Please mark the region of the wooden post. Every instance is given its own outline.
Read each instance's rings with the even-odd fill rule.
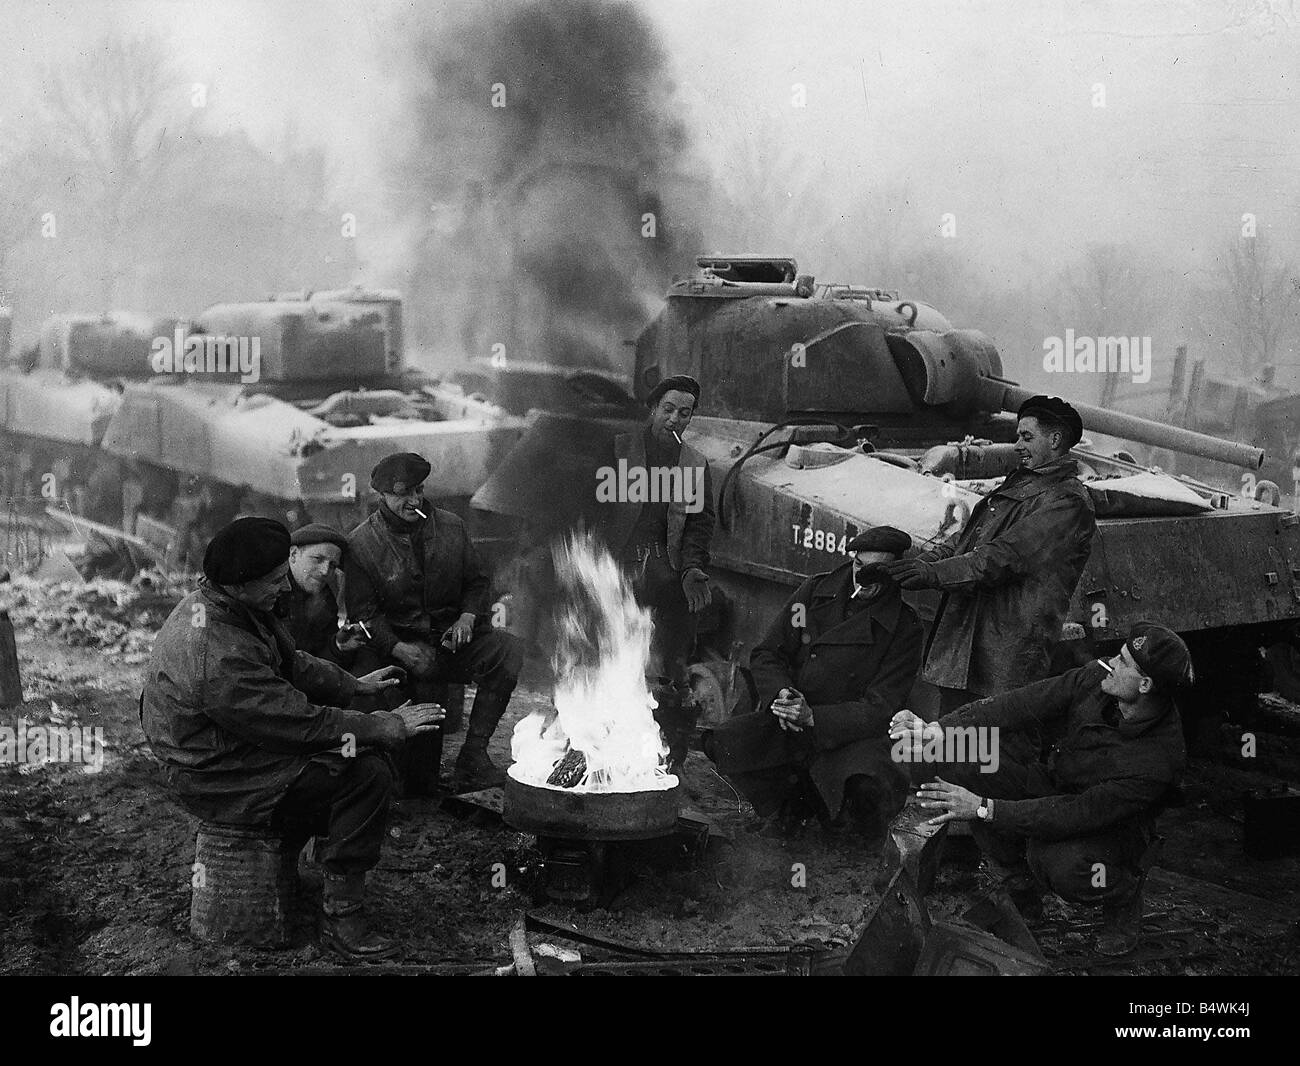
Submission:
[[[0,611],[0,707],[17,706],[23,702],[19,663],[13,626],[7,611]]]

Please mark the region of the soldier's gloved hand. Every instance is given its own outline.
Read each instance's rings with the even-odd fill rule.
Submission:
[[[409,670],[414,677],[421,678],[432,676],[436,670],[436,655],[432,648],[422,643],[412,642],[401,642],[392,647],[392,657]]]
[[[914,558],[883,563],[883,568],[904,590],[914,590],[928,588],[937,588],[939,584],[938,577],[933,564]]]
[[[405,679],[405,673],[399,666],[386,666],[357,678],[356,695],[375,695],[387,688],[401,684]]]
[[[696,567],[688,570],[683,574],[682,581],[683,590],[691,613],[700,613],[711,601],[711,591],[707,575]]]

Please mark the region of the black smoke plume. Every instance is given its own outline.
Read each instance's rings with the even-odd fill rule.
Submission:
[[[646,321],[673,273],[687,267],[698,240],[687,218],[691,203],[687,135],[674,113],[664,53],[647,19],[631,4],[584,0],[479,3],[470,11],[447,15],[421,14],[410,30],[411,92],[406,112],[410,125],[396,141],[411,146],[397,162],[399,197],[408,218],[420,220],[411,291],[412,327],[419,341],[449,354],[627,369],[630,351],[624,345]]]

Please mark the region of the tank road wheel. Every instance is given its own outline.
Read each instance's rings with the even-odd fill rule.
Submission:
[[[1300,703],[1300,650],[1285,641],[1270,646],[1267,650],[1266,657],[1273,671],[1274,690],[1284,698],[1294,703]]]

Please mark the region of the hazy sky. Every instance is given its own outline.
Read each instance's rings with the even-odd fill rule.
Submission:
[[[871,187],[906,186],[928,233],[936,237],[943,213],[956,215],[958,239],[994,274],[1020,280],[1054,268],[1092,240],[1133,241],[1191,269],[1214,241],[1237,234],[1243,212],[1288,245],[1300,229],[1300,10],[1287,0],[1124,2],[922,0],[906,4],[769,0],[660,0],[641,4],[662,35],[683,109],[711,172],[725,182],[736,141],[745,138],[795,155],[831,203]],[[0,8],[0,64],[8,90],[0,100],[0,129],[23,121],[23,103],[39,63],[72,61],[111,25],[166,33],[187,79],[209,85],[209,121],[246,129],[270,146],[289,123],[330,147],[342,195],[366,201],[401,126],[401,84],[393,77],[403,39],[392,28],[411,4],[365,0],[50,0],[6,0]],[[789,251],[816,256],[791,233]],[[806,107],[794,107],[795,84],[804,86]]]

